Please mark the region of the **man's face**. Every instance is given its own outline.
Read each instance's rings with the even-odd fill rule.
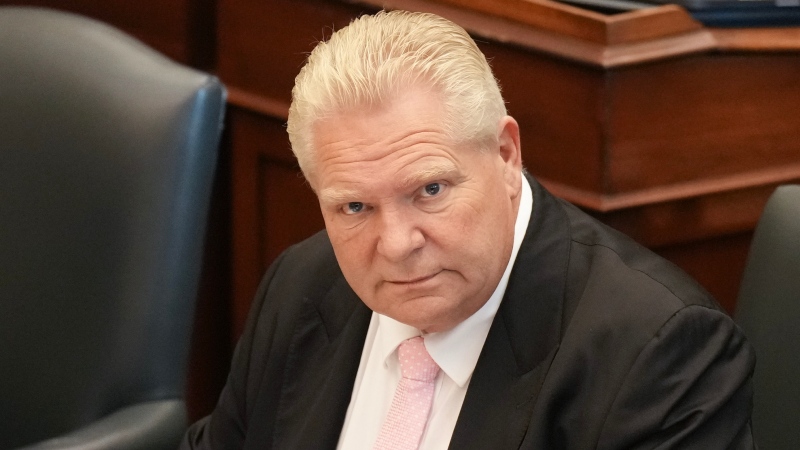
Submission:
[[[521,166],[517,123],[508,116],[498,124],[499,146],[483,153],[471,145],[457,145],[446,135],[443,123],[443,108],[437,95],[415,87],[382,107],[342,114],[318,122],[314,127],[315,171],[309,179],[318,195],[327,230],[340,266],[347,281],[366,305],[375,311],[427,332],[447,331],[480,309],[496,288],[510,258],[521,185]]]

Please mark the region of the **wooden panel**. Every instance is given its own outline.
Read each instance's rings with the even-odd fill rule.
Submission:
[[[606,32],[605,15],[565,4],[551,5],[545,2],[520,0],[497,0],[493,1],[471,0],[442,0],[441,3],[448,3],[461,8],[516,21],[553,31],[563,35],[571,36],[600,43],[604,43],[606,39]]]
[[[218,73],[225,83],[246,92],[289,104],[294,79],[308,54],[317,42],[330,35],[332,29],[342,28],[361,13],[373,10],[353,5],[343,5],[336,1],[288,0],[219,0],[219,41]]]
[[[81,14],[100,20],[131,34],[174,60],[197,67],[208,69],[212,68],[214,53],[214,23],[216,0],[149,0],[125,1],[89,0],[0,0],[0,5],[23,5],[47,7]]]
[[[623,209],[607,213],[592,212],[600,220],[630,236],[647,247],[659,248],[712,239],[716,237],[742,233],[753,230],[768,197],[774,189],[774,184],[746,190],[735,190],[708,196],[700,196],[668,202],[660,202],[638,207]]]
[[[256,288],[266,269],[283,250],[324,228],[316,197],[303,178],[291,152],[283,123],[276,119],[235,108],[230,111],[231,135],[236,145],[233,157],[232,187],[233,209],[232,244],[233,276],[233,294],[231,339],[234,343],[241,333]]]
[[[485,2],[478,0],[351,0],[360,4],[435,13],[458,23],[473,34],[501,42],[541,51],[578,62],[608,68],[634,64],[697,52],[707,51],[716,48],[715,35],[695,21],[680,7],[668,5],[637,11],[607,16],[560,3],[546,0],[505,0],[501,2]]]
[[[643,40],[700,30],[702,25],[690,17],[682,8],[672,5],[643,9],[609,16],[573,6],[544,0],[438,0],[462,8],[509,19],[531,26],[556,32],[561,35],[571,36],[609,45]]]
[[[695,180],[722,179],[744,173],[759,173],[776,169],[783,171],[793,165],[796,176],[800,176],[800,116],[796,113],[800,97],[800,62],[797,55],[782,54],[768,55],[723,54],[710,57],[696,56],[611,71],[608,97],[610,116],[608,143],[613,154],[607,193],[611,194]]]
[[[260,232],[257,227],[260,222],[259,187],[258,171],[259,150],[276,144],[268,139],[275,134],[274,128],[277,124],[262,124],[256,115],[234,108],[229,108],[230,135],[234,144],[232,151],[232,183],[231,187],[232,211],[232,300],[231,311],[232,329],[231,342],[235,342],[241,332],[251,301],[263,272],[262,268]]]
[[[265,270],[287,247],[308,237],[324,228],[324,224],[315,195],[303,177],[296,164],[286,165],[264,157],[260,161],[261,191],[262,195],[260,203],[263,207],[261,223],[257,224],[261,232],[262,250],[262,269]]]
[[[776,27],[774,28],[710,29],[718,47],[723,50],[735,51],[736,50],[766,52],[789,51],[795,51],[800,50],[800,27]]]

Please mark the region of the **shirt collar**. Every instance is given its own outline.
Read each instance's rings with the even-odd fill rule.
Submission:
[[[532,211],[532,190],[526,178],[523,174],[520,204],[515,222],[513,247],[506,269],[497,287],[486,303],[474,314],[450,330],[425,335],[425,346],[431,356],[445,374],[449,377],[460,387],[464,387],[471,377],[492,323],[506,290],[511,270],[515,261],[529,222]],[[377,314],[378,325],[375,341],[385,365],[388,358],[393,355],[399,344],[405,340],[423,334],[417,329],[386,316]]]

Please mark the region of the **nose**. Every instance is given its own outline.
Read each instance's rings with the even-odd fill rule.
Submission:
[[[399,210],[393,211],[386,211],[382,214],[381,221],[381,226],[377,248],[378,253],[393,262],[403,261],[424,245],[425,237],[413,218],[413,214]]]

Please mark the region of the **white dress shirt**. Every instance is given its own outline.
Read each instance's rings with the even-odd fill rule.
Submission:
[[[447,450],[473,372],[495,315],[505,292],[511,271],[528,225],[532,209],[532,192],[526,178],[522,175],[522,189],[519,209],[515,224],[513,248],[507,267],[495,291],[481,309],[449,331],[424,334],[425,345],[432,358],[441,368],[435,383],[434,400],[428,422],[421,441],[420,450]],[[423,335],[419,330],[390,318],[373,312],[351,398],[337,448],[341,450],[367,450],[372,448],[389,408],[401,376],[396,350],[400,343],[408,338]]]

